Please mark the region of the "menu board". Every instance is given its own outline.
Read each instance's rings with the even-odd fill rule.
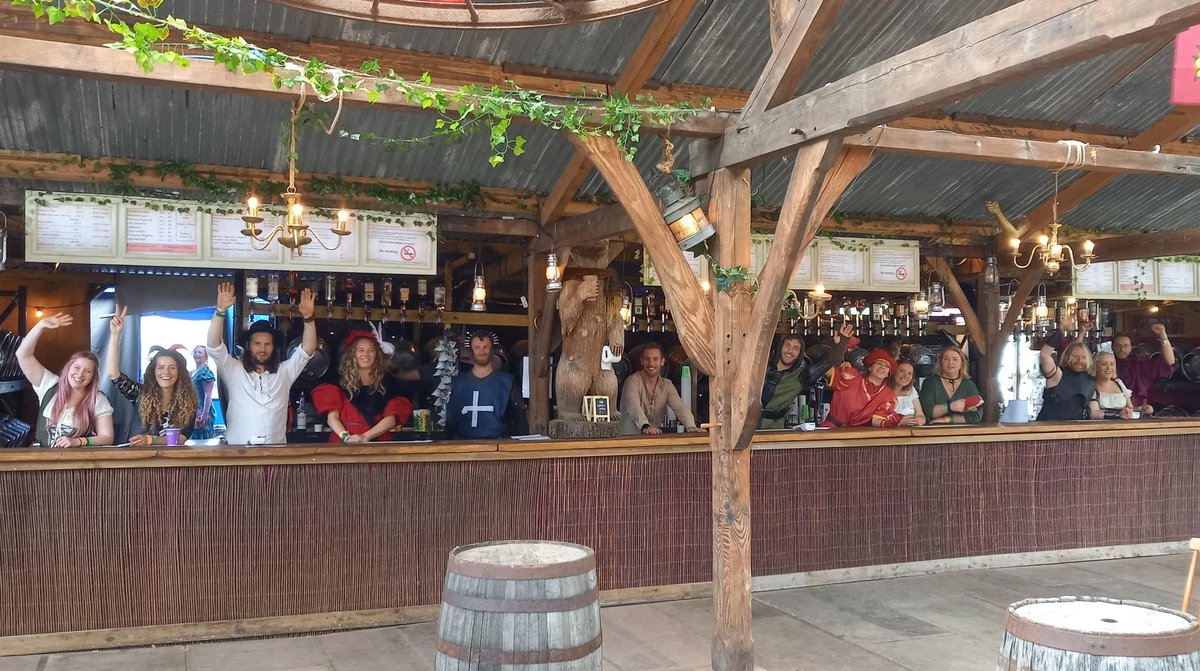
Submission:
[[[266,270],[309,270],[406,274],[430,274],[436,271],[437,217],[426,214],[360,213],[361,220],[352,216],[345,227],[352,234],[340,237],[331,234],[337,220],[311,210],[305,216],[312,240],[299,255],[280,244],[278,234],[267,242],[241,234],[245,225],[238,205],[164,199],[99,196],[30,191],[26,193],[26,258],[31,261],[57,261],[70,257],[76,263],[157,265]],[[275,208],[263,208],[260,238],[267,238],[283,219]],[[335,250],[326,250],[316,238],[330,245],[341,242]]]
[[[126,254],[179,257],[200,259],[200,217],[198,212],[160,209],[138,206],[126,206],[124,210],[125,232],[124,241]]]
[[[26,203],[28,244],[26,258],[35,261],[55,261],[64,256],[81,256],[105,260],[116,253],[117,227],[117,203],[65,202],[46,197],[39,203],[37,198],[28,198]]]
[[[1157,265],[1158,292],[1164,296],[1192,296],[1196,294],[1196,268],[1194,264],[1185,262],[1173,262],[1159,261]]]
[[[703,282],[707,277],[707,257],[690,252],[684,251],[683,254],[694,276]],[[642,284],[645,286],[661,286],[661,281],[648,254],[644,254],[643,258],[642,275]]]
[[[816,250],[811,246],[805,253],[798,266],[789,283],[789,288],[808,288],[814,285],[814,271],[813,256]]]
[[[358,228],[356,218],[351,215],[346,224],[346,230],[352,233],[348,236],[337,236],[330,232],[338,223],[335,217],[320,216],[310,211],[304,215],[304,223],[310,227],[309,237],[313,239],[297,253],[291,250],[285,251],[285,256],[298,257],[309,263],[319,263],[323,265],[336,265],[357,264],[359,256],[358,251]],[[273,223],[269,217],[266,224],[282,224],[284,219],[281,214]],[[335,249],[329,250],[322,246],[321,241]]]
[[[863,251],[838,247],[834,244],[827,244],[823,242],[818,247],[818,275],[821,283],[828,288],[840,288],[846,285],[866,285],[866,260]]]
[[[213,214],[210,219],[210,237],[207,251],[209,259],[215,261],[236,261],[252,267],[257,262],[269,265],[281,263],[283,247],[274,242],[267,244],[256,241],[252,244],[265,248],[258,251],[251,243],[251,238],[240,233],[246,224],[239,215],[227,214]],[[261,229],[267,225],[265,221],[257,226]],[[268,227],[264,232],[270,231]]]
[[[1092,263],[1087,269],[1080,271],[1075,271],[1075,295],[1084,298],[1111,296],[1115,294],[1116,278],[1116,265],[1113,261],[1103,263]]]
[[[897,290],[917,290],[919,286],[919,249],[916,245],[906,246],[906,243],[873,246],[869,251],[871,273],[870,282],[873,286],[882,287],[895,286]]]
[[[436,267],[436,256],[435,241],[425,219],[419,218],[405,224],[389,222],[366,222],[367,262],[407,267],[432,273]]]
[[[1149,294],[1157,293],[1156,280],[1152,262],[1137,260],[1127,260],[1118,262],[1118,288],[1120,293],[1134,298],[1138,293]]]

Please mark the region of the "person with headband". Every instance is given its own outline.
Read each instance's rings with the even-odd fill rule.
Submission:
[[[362,330],[353,330],[343,342],[338,370],[339,384],[320,384],[312,391],[312,401],[317,412],[326,416],[331,430],[329,442],[358,443],[390,439],[392,430],[406,423],[413,414],[412,402],[392,388],[392,378],[385,374],[384,355],[375,334]]]
[[[822,425],[826,427],[862,426],[897,427],[904,418],[896,410],[897,400],[895,394],[888,385],[889,376],[896,367],[895,361],[887,350],[876,348],[865,357],[864,364],[868,367],[866,376],[860,373],[849,361],[830,371],[830,386],[834,391],[829,413]]]
[[[137,408],[142,426],[148,433],[132,435],[128,441],[132,447],[167,443],[166,428],[177,428],[185,439],[191,436],[195,423],[197,401],[194,388],[187,374],[187,364],[183,356],[177,351],[156,346],[151,348],[151,355],[140,385],[121,371],[120,360],[120,346],[128,307],[118,308],[110,323],[111,338],[106,357],[106,369],[117,390]]]
[[[946,345],[939,353],[934,375],[926,379],[921,387],[919,396],[922,408],[930,424],[975,424],[982,421],[984,402],[977,387],[967,374],[965,352],[955,345]]]
[[[40,404],[36,433],[37,442],[45,447],[85,447],[111,444],[114,436],[113,409],[108,399],[98,388],[98,374],[99,360],[92,351],[80,351],[71,356],[58,375],[49,371],[37,360],[34,354],[38,342],[45,331],[68,326],[73,323],[73,318],[63,312],[41,319],[27,334],[15,352],[18,363],[23,373],[32,386]]]
[[[234,305],[236,298],[233,283],[223,282],[218,286],[215,312],[210,324],[206,349],[227,389],[227,443],[233,445],[285,443],[290,388],[316,350],[317,338],[315,323],[315,296],[307,287],[301,292],[298,309],[303,319],[303,332],[301,344],[286,361],[280,361],[281,335],[265,321],[255,322],[242,336],[244,352],[241,358],[231,356],[222,339],[228,309]]]

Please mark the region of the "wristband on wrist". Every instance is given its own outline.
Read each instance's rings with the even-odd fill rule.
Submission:
[[[90,438],[84,437],[80,439],[80,445],[81,447],[86,446],[91,446],[91,442]]]
[[[313,323],[315,320],[315,316],[310,316],[308,317],[304,317],[303,320],[304,323]]]
[[[222,318],[222,319],[226,318],[227,314],[227,309],[223,310],[214,310],[214,317]]]
[[[347,431],[342,431],[339,435],[342,442],[344,443],[348,442],[348,438],[349,438],[351,434]]]

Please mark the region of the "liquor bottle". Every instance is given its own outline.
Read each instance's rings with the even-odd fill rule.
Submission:
[[[376,286],[374,280],[367,280],[363,282],[363,298],[365,305],[369,307],[374,305],[376,301],[376,295],[375,290]]]
[[[280,280],[279,273],[270,273],[268,277],[268,291],[267,300],[273,303],[279,301],[279,282]]]
[[[295,429],[298,431],[303,431],[307,430],[307,415],[305,405],[305,396],[302,391],[296,405],[295,416]]]

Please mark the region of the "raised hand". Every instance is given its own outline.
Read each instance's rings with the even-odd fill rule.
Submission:
[[[300,295],[298,308],[301,315],[306,320],[312,318],[315,312],[315,295],[310,288],[304,288]]]
[[[848,339],[854,336],[854,327],[852,323],[848,322],[843,322],[834,334],[833,337],[835,344],[840,343],[843,338]]]
[[[73,324],[73,317],[66,313],[58,313],[49,317],[45,317],[37,324],[46,329],[55,329]]]
[[[1160,323],[1156,323],[1151,325],[1151,329],[1156,336],[1161,340],[1166,339],[1166,329],[1164,324]]]
[[[113,337],[119,336],[123,330],[125,323],[125,318],[127,314],[127,306],[118,308],[111,321],[110,322],[110,330]]]
[[[236,296],[234,286],[231,282],[223,282],[218,285],[216,301],[216,309],[219,311],[224,311],[233,306],[236,301]]]

